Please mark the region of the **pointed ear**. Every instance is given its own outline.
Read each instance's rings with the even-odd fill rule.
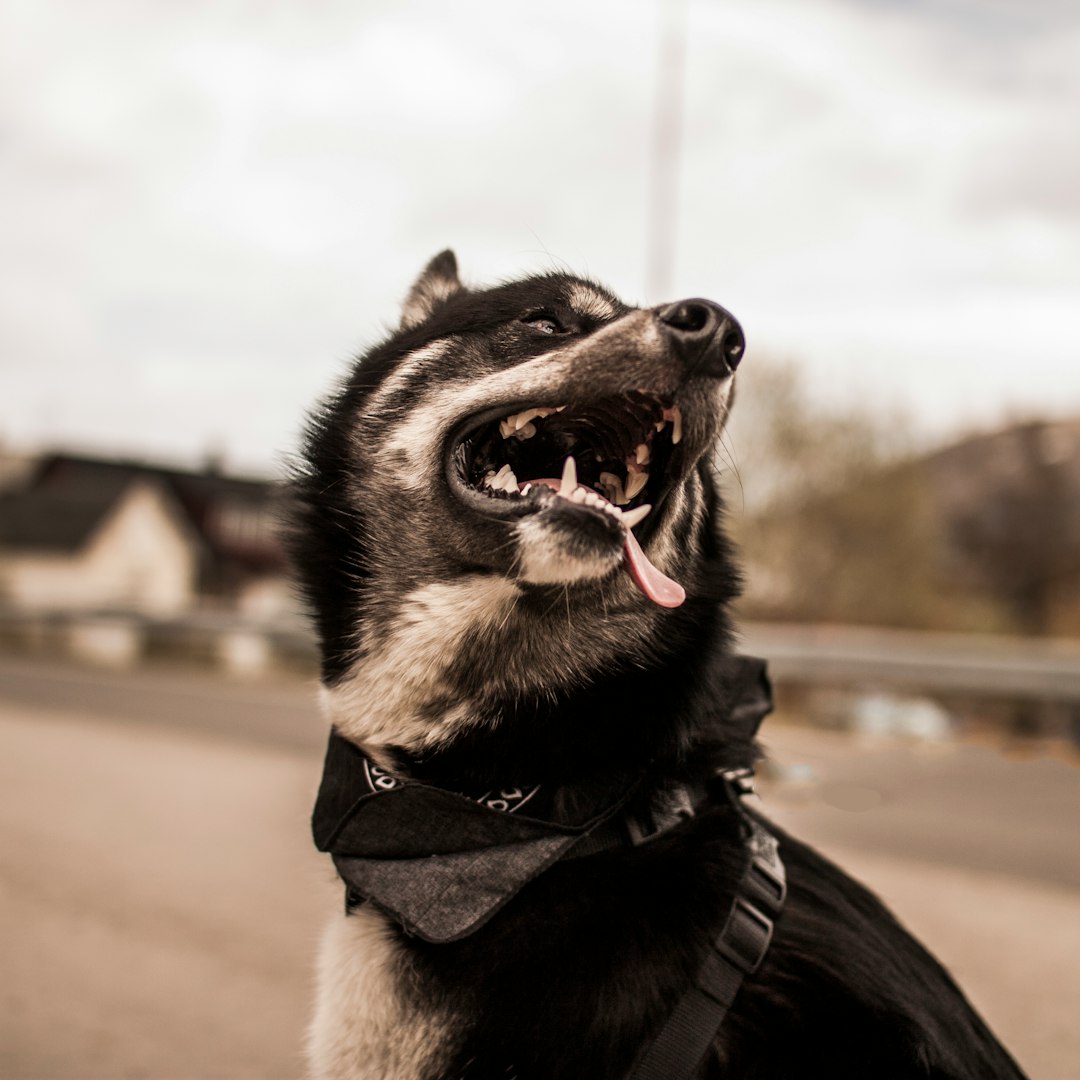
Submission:
[[[440,304],[462,289],[454,253],[448,249],[435,256],[427,265],[412,287],[404,303],[400,325],[403,330],[413,328],[426,320]]]

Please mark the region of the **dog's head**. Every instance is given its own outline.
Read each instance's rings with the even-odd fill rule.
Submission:
[[[536,276],[481,291],[462,287],[452,252],[443,252],[428,265],[407,298],[399,330],[359,360],[341,388],[312,418],[300,476],[294,558],[320,629],[326,702],[338,729],[372,749],[394,745],[416,754],[445,745],[467,729],[506,722],[508,713],[557,701],[668,663],[725,633],[718,607],[735,589],[719,527],[713,461],[745,343],[736,320],[715,303],[694,299],[643,310],[629,307],[597,284],[561,273]]]

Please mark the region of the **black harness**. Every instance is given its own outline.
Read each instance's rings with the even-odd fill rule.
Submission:
[[[660,1032],[637,1061],[629,1080],[690,1080],[712,1045],[745,977],[757,971],[771,943],[774,923],[786,899],[786,877],[776,838],[742,805],[742,797],[753,792],[752,770],[744,769],[721,775],[727,795],[740,816],[750,860],[739,885],[727,919],[690,986],[676,1004]]]
[[[390,775],[370,761],[356,746],[332,731],[312,824],[317,847],[331,854],[345,886],[347,912],[370,899],[411,934],[433,943],[451,942],[472,934],[529,882],[559,859],[577,859],[615,848],[648,843],[719,799],[727,800],[738,815],[748,862],[727,918],[695,978],[630,1074],[630,1080],[678,1080],[692,1077],[708,1051],[745,977],[757,970],[769,946],[787,888],[776,839],[742,802],[753,790],[751,768],[727,770],[699,788],[679,786],[670,790],[665,804],[644,821],[623,811],[637,786],[594,808],[579,824],[563,824],[528,815],[540,801],[540,788],[512,788],[469,795]],[[771,693],[763,663],[742,659],[744,679],[741,695],[725,722],[749,730],[751,738],[771,706]]]

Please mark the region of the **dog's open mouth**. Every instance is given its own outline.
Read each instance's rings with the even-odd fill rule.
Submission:
[[[654,392],[639,390],[574,407],[529,405],[473,418],[451,449],[452,468],[471,503],[496,515],[530,513],[562,499],[600,517],[608,528],[622,534],[626,565],[636,583],[649,598],[664,607],[677,607],[685,598],[683,588],[651,564],[633,530],[640,526],[639,534],[648,529],[647,516],[666,494],[668,466],[683,434],[680,408]]]

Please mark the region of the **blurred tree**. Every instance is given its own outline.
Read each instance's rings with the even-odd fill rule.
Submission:
[[[741,390],[723,456],[736,472],[743,497],[733,496],[733,531],[742,548],[748,582],[741,613],[752,618],[863,623],[919,628],[1002,630],[1011,628],[1007,613],[981,577],[979,581],[951,572],[955,557],[949,517],[944,511],[931,459],[917,457],[903,416],[858,405],[826,410],[812,401],[798,370],[792,365],[759,362]]]

